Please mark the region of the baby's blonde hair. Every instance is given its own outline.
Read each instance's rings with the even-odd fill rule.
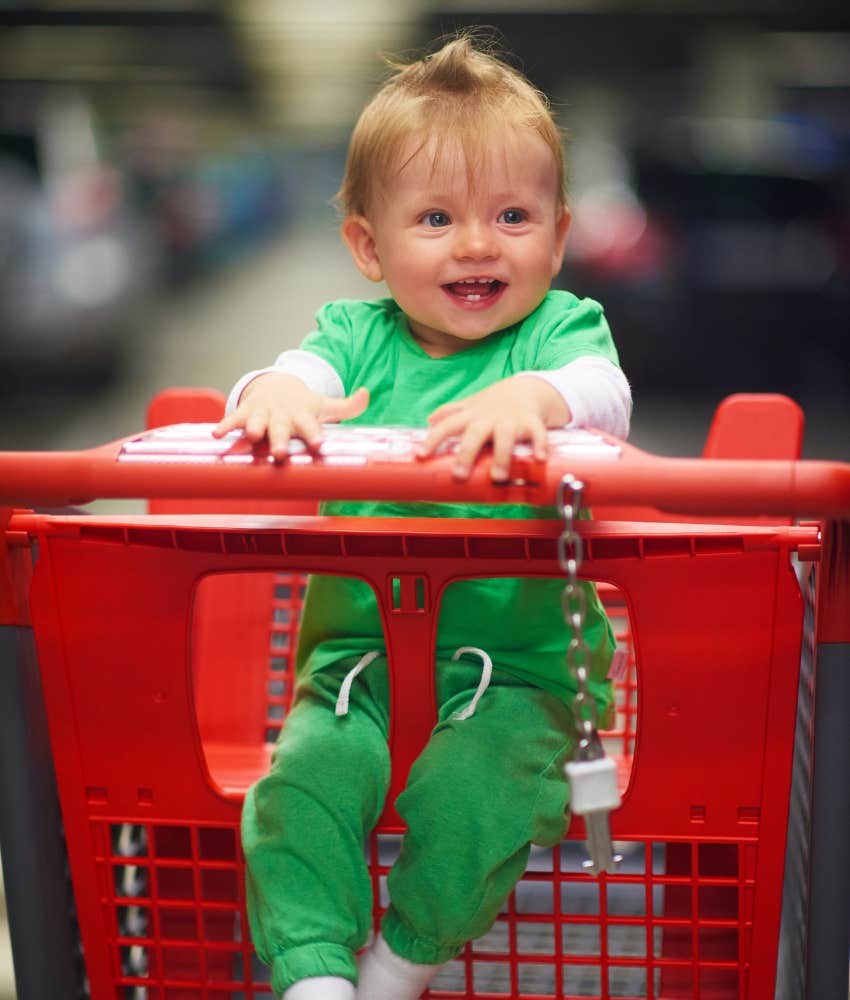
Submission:
[[[346,215],[366,215],[390,173],[405,166],[399,162],[402,148],[413,135],[423,137],[417,152],[433,139],[437,156],[445,140],[460,141],[471,182],[494,131],[525,126],[537,132],[552,152],[557,170],[557,198],[561,207],[566,204],[562,139],[545,96],[519,72],[485,49],[474,35],[464,32],[437,51],[409,64],[389,63],[394,72],[362,112],[351,137],[344,180],[335,200]]]

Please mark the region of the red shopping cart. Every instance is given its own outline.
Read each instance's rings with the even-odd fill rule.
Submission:
[[[79,454],[0,456],[3,501],[59,505],[96,496],[154,495],[169,503],[198,497],[208,513],[168,511],[136,517],[6,512],[2,546],[4,622],[35,637],[88,984],[93,1000],[215,1000],[269,996],[269,985],[247,938],[237,830],[241,794],[266,767],[269,736],[286,711],[288,665],[302,572],[353,574],[373,586],[385,624],[393,693],[394,792],[433,724],[429,652],[442,593],[453,581],[471,576],[559,575],[556,522],[330,519],[307,515],[209,512],[212,507],[261,496],[271,503],[323,495],[445,498],[460,491],[469,499],[550,502],[565,471],[583,477],[591,504],[667,506],[688,516],[823,515],[827,525],[601,521],[583,523],[584,574],[622,595],[637,672],[631,683],[638,699],[619,721],[624,803],[610,823],[626,860],[618,873],[589,877],[582,868],[580,818],[559,849],[537,852],[492,932],[467,948],[433,985],[430,996],[447,998],[636,997],[768,998],[775,990],[801,655],[811,665],[813,644],[846,644],[846,557],[835,522],[850,511],[850,468],[832,462],[655,459],[599,434],[558,438],[545,469],[518,455],[507,487],[490,484],[483,464],[470,483],[458,488],[441,458],[423,468],[385,437],[352,443],[341,430],[337,450],[281,470],[232,440],[216,451],[204,430],[169,427]],[[401,827],[390,806],[368,846],[378,915]],[[239,578],[246,604],[222,613],[221,586]],[[822,569],[798,582],[793,561]],[[228,671],[237,648],[243,664],[256,655],[256,666]],[[807,602],[818,621],[805,630]]]

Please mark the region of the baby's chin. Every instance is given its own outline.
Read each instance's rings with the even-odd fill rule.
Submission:
[[[424,327],[411,322],[409,326],[414,338],[431,357],[442,357],[466,350],[485,340],[506,327],[499,325],[480,327],[473,329],[465,329],[460,327],[444,328],[437,328],[432,326]]]
[[[513,302],[513,308],[507,308],[508,302],[493,303],[492,309],[485,306],[477,307],[478,299],[472,308],[466,307],[435,310],[432,316],[417,314],[416,310],[405,310],[403,301],[398,303],[406,315],[409,328],[415,339],[424,347],[447,348],[442,353],[451,353],[465,349],[493,335],[520,323],[539,306],[542,296],[539,301],[528,302],[520,308]]]

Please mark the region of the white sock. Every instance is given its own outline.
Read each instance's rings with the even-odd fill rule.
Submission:
[[[356,1000],[356,995],[354,984],[345,978],[331,976],[311,977],[300,980],[295,983],[284,992],[281,1000]]]
[[[439,970],[443,965],[427,965],[414,963],[392,952],[383,937],[379,933],[372,946],[359,958],[359,979],[356,996],[358,1000],[417,1000]]]

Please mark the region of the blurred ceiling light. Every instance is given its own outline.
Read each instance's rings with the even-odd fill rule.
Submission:
[[[260,80],[268,113],[281,125],[314,132],[348,129],[383,72],[379,53],[400,50],[411,43],[413,29],[422,11],[418,0],[321,0],[231,0],[230,16],[245,40],[247,56]]]

